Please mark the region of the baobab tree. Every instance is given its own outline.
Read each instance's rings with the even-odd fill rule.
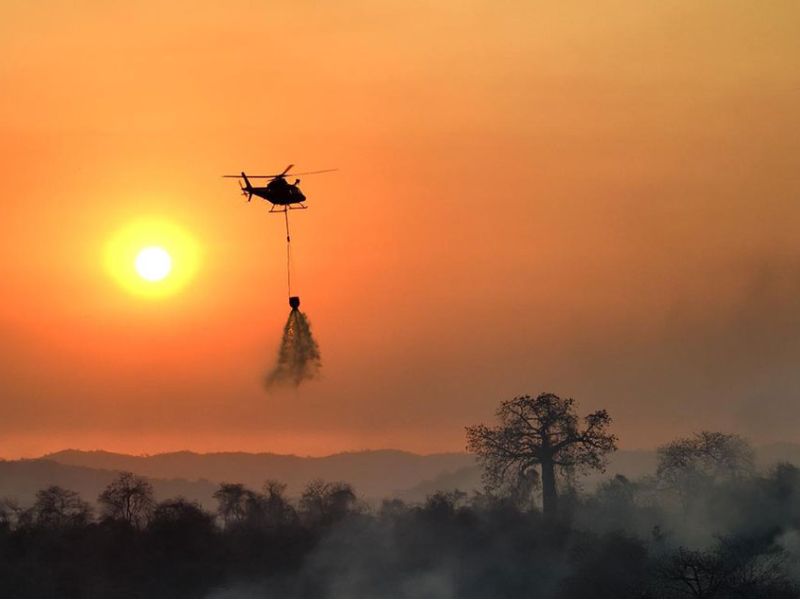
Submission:
[[[552,517],[557,513],[557,470],[566,473],[588,469],[604,470],[607,455],[616,449],[616,437],[606,432],[612,420],[605,410],[596,411],[585,417],[581,426],[571,398],[562,398],[550,393],[544,393],[535,397],[524,395],[502,402],[496,413],[500,424],[492,428],[483,424],[467,427],[467,450],[476,454],[484,469],[484,481],[490,489],[497,489],[504,485],[519,487],[518,482],[541,478],[543,513]]]

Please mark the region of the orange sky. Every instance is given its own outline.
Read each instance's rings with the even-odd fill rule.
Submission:
[[[238,449],[317,454],[360,448],[397,447],[422,452],[463,449],[463,426],[490,418],[498,402],[515,394],[550,391],[575,397],[584,409],[608,408],[624,447],[649,447],[702,427],[741,431],[757,441],[800,440],[800,241],[800,47],[798,2],[666,2],[179,2],[4,2],[0,12],[0,295],[0,457],[30,456],[66,447],[141,452]],[[312,209],[293,215],[295,282],[322,349],[325,377],[294,392],[266,393],[259,380],[271,363],[287,312],[282,221],[262,204],[245,204],[224,172],[273,171],[291,162],[304,170],[338,167],[341,171],[302,180]],[[143,216],[167,219],[187,231],[202,249],[200,267],[189,285],[168,299],[143,299],[121,288],[103,268],[103,249],[115,232]]]

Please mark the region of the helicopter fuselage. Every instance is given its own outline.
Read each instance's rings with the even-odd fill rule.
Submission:
[[[273,204],[284,206],[304,202],[306,199],[304,195],[299,189],[295,188],[289,195],[276,193],[267,187],[256,187],[249,190],[253,195],[261,198]]]
[[[285,206],[302,203],[306,200],[305,196],[299,188],[297,184],[289,184],[284,178],[276,178],[270,182],[267,186],[257,187],[253,187],[248,184],[243,190],[263,199],[274,205]]]

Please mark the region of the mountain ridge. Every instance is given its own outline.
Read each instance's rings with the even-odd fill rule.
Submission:
[[[289,493],[298,495],[305,484],[314,479],[339,480],[350,482],[365,497],[378,498],[399,493],[403,490],[413,487],[422,480],[434,478],[443,473],[474,465],[474,457],[465,453],[443,453],[424,455],[394,449],[346,452],[320,457],[304,457],[271,453],[226,452],[202,453],[184,451],[137,456],[109,452],[101,450],[87,451],[69,449],[45,455],[40,458],[61,464],[117,471],[131,471],[143,476],[159,479],[179,478],[220,482],[239,482],[257,489],[268,479],[277,479],[287,484]]]
[[[22,503],[31,503],[37,491],[51,485],[58,485],[78,491],[87,500],[94,501],[102,489],[121,471],[130,471],[151,480],[158,500],[181,495],[200,502],[208,508],[214,508],[213,493],[221,482],[243,483],[252,489],[261,489],[266,479],[276,479],[287,484],[287,494],[298,497],[306,484],[313,479],[349,482],[361,497],[371,501],[394,497],[415,503],[435,491],[458,489],[465,491],[482,489],[481,470],[474,456],[464,453],[440,453],[425,455],[395,449],[351,451],[319,457],[306,457],[273,453],[224,452],[200,453],[188,450],[150,455],[130,455],[99,450],[66,449],[39,457],[9,461],[0,459],[0,497],[17,497]],[[622,450],[614,453],[605,472],[592,473],[582,480],[585,489],[590,489],[600,481],[618,474],[633,478],[656,472],[657,455],[654,450]],[[800,465],[800,444],[777,443],[756,447],[757,466],[763,470],[782,460]]]

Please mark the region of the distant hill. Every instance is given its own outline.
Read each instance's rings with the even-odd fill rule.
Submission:
[[[256,454],[237,452],[199,454],[187,451],[146,456],[134,456],[98,451],[66,450],[42,457],[61,464],[116,471],[125,470],[152,478],[165,479],[181,478],[191,480],[204,479],[214,482],[239,482],[258,490],[267,479],[276,479],[287,484],[289,495],[298,495],[309,481],[316,478],[346,481],[352,484],[360,495],[370,499],[378,499],[397,494],[416,485],[422,480],[435,478],[443,473],[474,465],[474,458],[464,453],[421,455],[395,450],[382,450],[342,453],[324,457],[303,457],[265,453]]]
[[[29,504],[39,489],[55,484],[78,491],[85,499],[93,501],[119,471],[126,470],[147,477],[152,483],[158,500],[180,495],[199,501],[210,509],[216,505],[211,496],[220,482],[238,482],[259,490],[266,479],[276,479],[288,484],[288,494],[296,497],[310,480],[317,478],[346,481],[354,485],[359,495],[368,500],[396,497],[412,502],[421,501],[436,491],[458,489],[469,492],[481,488],[481,470],[471,455],[460,453],[421,455],[395,450],[382,450],[344,453],[323,457],[305,457],[264,453],[254,454],[239,452],[200,454],[186,451],[145,456],[133,456],[100,451],[65,450],[37,459],[0,462],[0,497],[15,497],[24,504]],[[606,473],[594,473],[582,480],[584,489],[590,489],[600,481],[619,473],[634,479],[655,472],[657,457],[654,450],[620,450],[613,455]],[[757,464],[763,469],[783,460],[800,465],[800,444],[782,443],[757,448]]]
[[[78,492],[86,500],[94,502],[99,494],[117,474],[118,471],[67,465],[44,459],[6,461],[0,460],[0,498],[7,497],[16,499],[24,506],[33,502],[36,492],[51,485],[58,485]],[[165,479],[149,478],[154,488],[154,493],[157,499],[161,500],[181,495],[200,502],[204,505],[210,507],[214,506],[212,495],[218,485],[206,480],[189,481],[179,478]]]

